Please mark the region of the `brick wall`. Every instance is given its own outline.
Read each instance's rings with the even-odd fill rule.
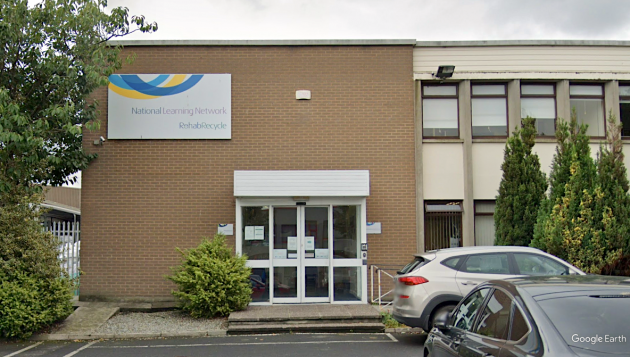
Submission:
[[[109,140],[99,147],[91,143],[100,136],[107,136],[107,91],[104,87],[94,95],[101,104],[100,131],[85,133],[85,149],[100,155],[82,174],[82,257],[81,298],[122,298],[142,300],[172,300],[170,290],[175,286],[163,278],[180,259],[175,247],[186,248],[197,246],[202,236],[214,235],[218,223],[235,222],[235,200],[233,196],[233,171],[239,170],[370,170],[371,194],[367,201],[368,221],[382,222],[382,235],[368,235],[369,263],[405,265],[416,250],[414,140],[414,95],[411,46],[175,46],[149,47],[126,47],[125,54],[135,53],[137,57],[133,65],[127,65],[120,73],[232,73],[232,140]],[[312,90],[312,101],[296,101],[294,92],[299,89]]]

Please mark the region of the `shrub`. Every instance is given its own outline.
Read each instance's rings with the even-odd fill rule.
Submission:
[[[30,274],[19,272],[11,279],[7,279],[4,273],[0,282],[0,335],[5,338],[27,339],[35,332],[69,315],[72,311],[71,297],[72,298],[70,279],[61,277],[54,279],[42,279]]]
[[[174,275],[166,277],[177,285],[178,290],[172,292],[175,297],[179,299],[181,308],[189,313],[194,317],[203,317],[226,316],[233,311],[245,309],[251,300],[252,291],[250,281],[251,269],[246,264],[247,256],[235,256],[225,243],[225,236],[217,233],[212,241],[206,237],[198,247],[185,251],[177,249],[182,255],[182,265],[172,268]]]
[[[499,194],[496,199],[496,205],[494,217],[496,230],[495,237],[495,245],[515,245],[526,246],[530,244],[532,238],[541,201],[545,198],[545,193],[547,189],[546,177],[542,171],[538,155],[532,152],[536,135],[535,120],[528,117],[523,120],[523,129],[517,129],[507,141],[504,154],[504,161],[502,165],[503,176],[499,188]]]
[[[60,265],[57,248],[58,240],[51,234],[43,231],[39,221],[41,211],[37,210],[44,197],[40,194],[29,194],[27,190],[16,186],[8,193],[0,192],[0,337],[25,339],[40,329],[68,316],[73,311],[71,302],[73,283]]]

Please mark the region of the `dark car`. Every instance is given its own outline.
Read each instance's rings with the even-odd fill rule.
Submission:
[[[630,278],[591,275],[575,276],[531,277],[489,281],[473,289],[457,306],[453,311],[436,317],[435,326],[431,331],[424,346],[423,356],[497,356],[504,357],[537,356],[630,356]]]

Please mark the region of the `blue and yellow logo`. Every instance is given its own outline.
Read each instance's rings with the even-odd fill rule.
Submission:
[[[178,94],[183,92],[195,86],[201,79],[204,75],[194,75],[178,74],[172,75],[162,74],[147,82],[143,80],[137,75],[109,75],[109,89],[122,96],[133,99],[151,99]]]

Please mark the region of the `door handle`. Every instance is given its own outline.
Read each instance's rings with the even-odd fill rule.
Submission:
[[[476,283],[471,281],[468,281],[460,283],[463,285],[469,285],[474,286],[478,284]]]

